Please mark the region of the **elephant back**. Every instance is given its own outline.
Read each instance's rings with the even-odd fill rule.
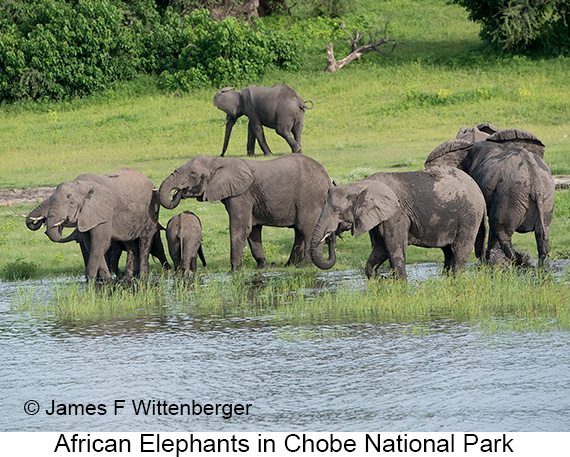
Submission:
[[[534,135],[526,130],[518,129],[504,129],[488,137],[485,141],[502,144],[507,144],[513,142],[540,156],[542,158],[544,158],[544,149],[545,145]]]
[[[452,139],[441,144],[432,151],[425,162],[425,166],[438,165],[453,165],[449,162],[454,162],[453,157],[459,153],[467,155],[468,149],[472,146],[472,142],[462,139]]]

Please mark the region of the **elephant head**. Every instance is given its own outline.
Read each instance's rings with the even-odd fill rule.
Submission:
[[[351,230],[353,237],[369,231],[376,226],[393,216],[400,207],[399,200],[392,190],[384,183],[366,179],[360,181],[331,188],[314,231],[311,243],[311,257],[316,266],[322,269],[329,269],[333,267],[336,261],[336,256],[334,248],[336,235],[340,236],[344,231]],[[324,259],[322,252],[322,245],[327,240],[329,251],[329,259]]]
[[[28,229],[35,231],[40,229],[46,221],[49,208],[50,204],[50,200],[46,199],[37,207],[28,214],[26,218],[26,225]]]
[[[245,160],[228,158],[224,159],[198,155],[178,168],[163,181],[159,189],[159,198],[161,205],[168,209],[172,209],[179,205],[182,198],[196,198],[200,201],[215,201],[242,194],[249,188],[254,178]],[[174,191],[173,198],[169,196]]]
[[[464,171],[468,171],[471,165],[472,158],[471,154],[473,147],[473,143],[464,139],[453,139],[443,143],[433,150],[425,161],[425,165],[426,169],[432,166],[445,165],[458,168]]]
[[[46,233],[53,242],[61,242],[63,227],[76,226],[80,232],[87,232],[95,227],[108,221],[113,213],[116,198],[104,186],[88,181],[72,181],[61,183],[50,197],[50,205],[46,221]]]
[[[214,106],[215,106],[226,113],[226,122],[225,124],[226,128],[222,154],[222,157],[224,155],[229,143],[231,132],[236,121],[243,114],[240,108],[240,101],[241,99],[240,92],[235,90],[233,87],[226,87],[219,90],[214,97],[213,102]]]

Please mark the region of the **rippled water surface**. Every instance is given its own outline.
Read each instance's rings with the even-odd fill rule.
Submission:
[[[17,287],[12,283],[0,283],[0,382],[4,412],[0,416],[0,431],[56,431],[60,430],[123,431],[159,430],[166,431],[444,431],[569,431],[570,425],[570,331],[483,333],[462,322],[436,321],[432,331],[415,333],[404,325],[383,323],[346,324],[335,327],[336,337],[282,338],[283,330],[252,319],[211,317],[202,319],[187,313],[118,320],[95,324],[72,324],[10,311],[10,300]],[[130,402],[155,399],[173,403],[251,403],[249,414],[225,419],[221,416],[135,415]],[[47,415],[52,400],[58,403],[105,405],[106,414],[82,415]],[[337,273],[338,282],[353,282],[358,288],[365,279],[353,272]],[[413,276],[437,274],[437,265],[427,265],[409,273]],[[37,415],[26,415],[23,404],[34,399],[41,405]],[[126,400],[125,408],[115,415],[113,410],[114,400]]]

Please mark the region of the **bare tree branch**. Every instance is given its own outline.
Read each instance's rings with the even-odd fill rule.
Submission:
[[[358,59],[368,52],[374,51],[384,55],[390,54],[394,49],[397,43],[396,39],[387,37],[387,29],[388,23],[384,24],[383,30],[377,30],[373,33],[370,29],[368,30],[369,42],[361,46],[357,45],[363,37],[363,33],[357,30],[354,36],[346,30],[344,21],[341,21],[340,26],[343,31],[350,37],[347,40],[351,47],[351,53],[344,58],[338,61],[334,57],[333,45],[332,41],[327,47],[327,64],[326,71],[335,72],[353,61]],[[381,47],[389,44],[387,52]]]

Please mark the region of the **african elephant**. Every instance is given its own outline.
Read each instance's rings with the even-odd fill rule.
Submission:
[[[388,259],[395,277],[406,280],[405,253],[408,245],[441,248],[444,253],[444,271],[454,272],[465,266],[474,244],[477,257],[482,258],[484,254],[484,242],[487,231],[485,204],[483,196],[477,185],[466,173],[451,167],[434,167],[427,171],[392,173],[376,173],[362,180],[332,188],[316,225],[311,243],[311,255],[314,263],[321,269],[331,269],[336,262],[335,237],[350,229],[355,237],[368,231],[372,244],[372,250],[364,270],[368,278],[376,277],[380,266]],[[325,239],[328,245],[329,258],[325,259],[322,252]]]
[[[188,275],[192,275],[196,272],[197,266],[197,256],[199,256],[204,267],[206,267],[206,262],[204,257],[201,243],[202,235],[202,228],[199,218],[193,213],[189,211],[185,211],[169,219],[166,229],[166,234],[169,252],[174,264],[174,268]]]
[[[98,273],[103,280],[111,279],[111,275],[104,256],[111,246],[113,241],[125,243],[127,250],[127,270],[124,277],[130,280],[135,270],[145,277],[148,273],[148,257],[152,241],[158,228],[158,217],[159,203],[152,182],[145,176],[136,170],[128,168],[122,168],[111,174],[107,175],[82,174],[72,181],[61,183],[49,198],[49,206],[46,219],[46,233],[53,242],[62,242],[62,231],[64,227],[77,227],[78,232],[87,236],[89,241],[86,274],[87,279],[95,279]]]
[[[129,250],[124,242],[112,241],[110,247],[105,254],[105,260],[110,272],[118,277],[122,275],[119,269],[119,262],[123,252]],[[34,231],[38,230],[45,224],[50,205],[50,199],[48,198],[26,216],[26,224],[29,229]],[[66,243],[74,241],[79,244],[84,262],[85,268],[87,268],[89,258],[90,246],[90,240],[89,233],[82,233],[76,227],[68,236],[60,239],[58,243]],[[166,257],[162,240],[160,235],[160,231],[165,229],[158,223],[158,228],[154,236],[151,244],[150,255],[158,259],[162,267],[166,270],[171,269]],[[134,264],[132,266],[134,276],[139,274]]]
[[[295,240],[287,265],[296,264],[304,260],[308,261],[309,241],[332,182],[323,166],[309,157],[294,154],[264,161],[230,158],[217,158],[199,155],[182,165],[163,181],[159,190],[160,203],[167,209],[174,209],[182,198],[196,198],[200,201],[222,201],[229,215],[232,271],[240,269],[246,238],[259,268],[266,266],[266,260],[262,246],[261,232],[263,226],[292,227],[295,231]],[[171,191],[175,191],[172,200],[170,197]]]
[[[213,104],[218,108],[226,113],[226,126],[225,137],[221,156],[224,156],[228,146],[232,129],[237,119],[245,114],[249,119],[248,130],[247,155],[253,157],[256,139],[265,155],[272,155],[265,138],[263,130],[263,126],[275,129],[277,133],[287,141],[294,153],[302,153],[301,142],[301,136],[304,123],[304,110],[312,108],[312,102],[306,102],[289,86],[285,84],[277,84],[270,87],[250,86],[238,91],[231,87],[227,87],[218,91],[214,97]],[[310,107],[305,103],[311,103]]]
[[[487,253],[500,248],[509,260],[515,261],[517,257],[512,245],[511,238],[515,231],[523,234],[534,230],[540,263],[545,262],[550,251],[549,236],[554,204],[555,192],[554,180],[544,159],[544,145],[538,138],[529,132],[518,129],[508,129],[498,131],[482,140],[474,143],[461,139],[450,140],[437,147],[429,156],[425,163],[426,170],[435,165],[449,165],[457,167],[469,173],[481,188],[486,201],[490,227]]]

